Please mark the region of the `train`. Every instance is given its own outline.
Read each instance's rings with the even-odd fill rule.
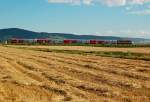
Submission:
[[[75,39],[71,39],[57,40],[45,38],[41,39],[24,39],[16,38],[12,38],[8,40],[7,43],[10,44],[21,44],[19,45],[26,44],[41,44],[41,45],[45,44],[49,45],[47,44],[94,44],[92,45],[99,44],[120,44],[129,45],[133,44],[133,41],[129,40],[92,40],[94,39],[90,40]]]

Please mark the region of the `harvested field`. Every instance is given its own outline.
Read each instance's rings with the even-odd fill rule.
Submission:
[[[150,47],[141,47],[133,48],[135,47],[131,48],[122,48],[108,47],[98,47],[84,46],[13,46],[16,47],[21,47],[36,48],[48,49],[63,50],[73,50],[88,51],[107,51],[105,52],[112,51],[117,51],[126,52],[139,53],[150,54]],[[12,44],[11,47],[13,47]]]
[[[4,47],[0,46],[0,91],[0,102],[68,102],[66,101],[75,102],[150,102],[150,61],[139,60],[103,57],[92,55],[69,54],[65,53],[60,53],[39,51],[24,49],[20,49],[8,47]],[[146,51],[147,47],[142,53],[150,53]],[[88,47],[84,49],[88,51]],[[60,48],[64,48],[59,46],[58,46]],[[71,47],[68,48],[71,49]]]
[[[105,57],[109,57],[118,58],[126,59],[143,60],[150,61],[150,52],[149,54],[150,49],[148,48],[127,48],[129,49],[125,48],[109,48],[103,47],[105,48],[99,47],[100,48],[96,47],[89,47],[89,48],[84,46],[80,47],[82,46],[72,46],[72,48],[71,50],[71,46],[6,46],[9,47],[21,49],[25,49],[37,51],[50,52],[61,53],[72,54],[89,55]]]

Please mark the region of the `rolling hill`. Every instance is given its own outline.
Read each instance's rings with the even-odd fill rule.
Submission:
[[[36,32],[22,29],[16,28],[10,28],[6,29],[0,29],[0,40],[4,41],[11,38],[23,38],[28,39],[43,38],[59,39],[87,39],[85,40],[89,39],[93,39],[108,40],[114,40],[129,39],[137,42],[140,41],[146,41],[149,39],[137,38],[125,38],[121,37],[109,36],[103,36],[87,35],[77,35],[73,34],[59,33],[54,33],[40,32]]]

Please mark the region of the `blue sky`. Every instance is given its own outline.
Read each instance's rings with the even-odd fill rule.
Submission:
[[[138,37],[149,38],[150,38],[150,0],[0,0],[0,28],[21,28],[35,31],[44,32],[57,32],[66,33],[87,34],[95,35],[112,36]]]

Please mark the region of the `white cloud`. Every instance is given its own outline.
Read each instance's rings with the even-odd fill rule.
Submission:
[[[150,9],[145,9],[147,10],[135,11],[128,12],[128,14],[133,14],[136,15],[134,14],[139,15],[146,15],[150,14]]]
[[[132,29],[129,29],[125,30],[119,30],[115,31],[111,30],[102,32],[97,33],[99,32],[95,33],[98,35],[102,35],[100,34],[107,36],[115,36],[113,35],[117,36],[128,37],[137,37],[142,38],[140,37],[145,38],[150,37],[150,31],[148,30],[139,30],[141,29],[137,30],[132,30],[134,29],[130,30]],[[123,35],[120,35],[121,34]]]
[[[92,4],[93,0],[83,0],[83,4],[90,5]]]
[[[127,5],[140,4],[140,5],[145,3],[149,3],[150,1],[150,0],[48,0],[49,3],[58,3],[73,4],[82,4],[89,5],[93,3],[106,4],[104,5],[111,6],[122,6]]]
[[[83,4],[88,5],[92,4],[93,0],[48,0],[49,3],[60,3],[69,4],[78,5]]]
[[[150,3],[150,0],[98,0],[100,1],[107,5],[108,6],[121,6],[132,5],[136,5],[134,4],[139,5],[143,5],[145,3]],[[94,1],[95,0],[93,0],[93,1]]]
[[[131,14],[142,15],[150,14],[150,7],[149,3],[150,5],[150,0],[48,0],[49,3],[60,3],[74,5],[85,5],[100,4],[105,5],[109,7],[123,6],[127,13],[127,14]],[[140,7],[138,8],[143,7],[143,9],[138,9],[136,8]],[[148,6],[143,5],[145,4]]]
[[[126,5],[126,0],[101,0],[102,3],[108,6],[122,6]]]
[[[128,6],[124,8],[128,11],[129,11],[133,9],[133,7],[132,6]]]
[[[129,3],[134,4],[142,4],[150,2],[150,0],[129,0]]]
[[[58,3],[71,4],[80,4],[80,0],[48,0],[49,3]]]

